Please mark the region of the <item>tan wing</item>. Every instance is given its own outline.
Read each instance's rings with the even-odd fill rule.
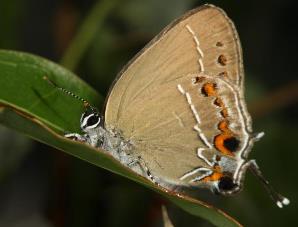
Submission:
[[[124,138],[132,141],[135,146],[134,152],[142,157],[154,174],[164,178],[173,179],[178,178],[188,171],[199,166],[206,166],[204,162],[197,157],[196,152],[198,147],[206,147],[206,143],[199,138],[198,133],[193,127],[198,123],[187,97],[178,89],[178,85],[190,94],[192,102],[202,122],[200,126],[207,138],[212,138],[217,132],[218,111],[210,105],[213,100],[201,96],[193,84],[193,79],[199,74],[207,74],[212,77],[221,76],[239,89],[242,85],[242,79],[243,75],[241,49],[236,31],[231,21],[222,10],[211,5],[207,5],[191,11],[171,24],[146,46],[120,74],[110,93],[106,103],[105,116],[105,123],[107,128],[115,128],[123,133]]]

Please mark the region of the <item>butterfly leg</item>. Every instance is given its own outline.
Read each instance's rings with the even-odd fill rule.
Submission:
[[[136,160],[135,158],[134,161],[129,164],[129,167],[136,166],[136,165],[142,170],[140,171],[139,171],[141,175],[148,178],[149,179],[155,184],[159,186],[161,185],[159,184],[157,179],[152,173],[141,156],[138,156]]]
[[[77,141],[83,142],[88,144],[93,147],[101,147],[103,141],[97,138],[99,137],[95,136],[90,136],[87,134],[81,135],[77,133],[71,133],[63,135],[67,138]]]
[[[88,139],[87,135],[81,135],[77,133],[69,133],[64,135],[65,137],[76,141],[87,142],[88,140]]]

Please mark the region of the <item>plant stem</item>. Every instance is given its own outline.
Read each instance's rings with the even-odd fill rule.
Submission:
[[[71,42],[60,62],[64,66],[72,71],[74,71],[82,57],[88,48],[98,30],[105,19],[111,10],[116,6],[117,0],[99,0],[95,5],[87,17],[83,22],[77,33]]]
[[[298,101],[298,80],[296,81],[292,81],[288,83],[273,91],[267,95],[255,102],[250,105],[249,106],[250,113],[252,114],[253,118],[258,118],[266,116],[267,114],[286,107],[290,105],[295,105]]]

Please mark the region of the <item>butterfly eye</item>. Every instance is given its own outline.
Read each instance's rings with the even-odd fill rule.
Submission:
[[[100,119],[98,115],[94,115],[94,116],[89,117],[87,121],[87,127],[93,126],[98,124],[100,121]]]
[[[95,113],[94,113],[87,115],[84,113],[82,117],[81,128],[84,129],[92,129],[98,126],[101,120],[99,115]]]
[[[218,184],[218,188],[222,191],[224,192],[227,191],[233,190],[237,185],[234,183],[232,178],[228,176],[225,176],[221,177]]]

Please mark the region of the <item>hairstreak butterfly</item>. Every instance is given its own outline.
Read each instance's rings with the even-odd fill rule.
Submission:
[[[241,48],[237,32],[232,22],[221,9],[211,5],[205,5],[187,13],[169,25],[142,50],[119,74],[110,90],[106,100],[103,116],[85,100],[62,88],[55,86],[87,104],[87,109],[82,115],[80,122],[83,135],[72,133],[64,136],[107,150],[123,164],[157,184],[170,190],[176,190],[196,187],[207,188],[216,193],[224,195],[230,195],[239,192],[243,185],[244,175],[248,169],[259,178],[272,198],[280,208],[289,204],[289,200],[276,192],[263,176],[255,160],[249,160],[248,156],[255,141],[259,140],[265,133],[252,133],[252,122],[244,101],[244,90],[243,85],[244,77]]]

